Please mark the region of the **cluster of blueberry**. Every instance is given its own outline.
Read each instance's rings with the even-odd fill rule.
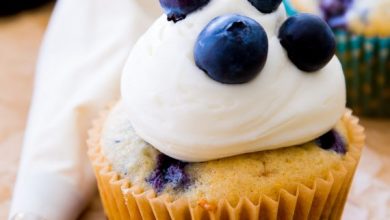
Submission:
[[[248,17],[236,14],[228,14],[214,19],[204,28],[198,37],[194,50],[194,57],[197,66],[213,79],[219,82],[227,84],[240,84],[248,82],[256,77],[265,65],[268,51],[268,41],[266,33],[260,24],[256,21]],[[336,45],[333,33],[326,23],[317,16],[306,14],[298,14],[287,19],[280,28],[278,36],[281,44],[285,49],[290,60],[300,69],[306,72],[314,72],[322,68],[330,61],[334,54]],[[159,0],[162,6],[168,16],[168,20],[178,21],[185,18],[187,14],[201,8],[207,4],[210,0]],[[271,13],[277,9],[281,3],[281,0],[247,0],[262,13]]]

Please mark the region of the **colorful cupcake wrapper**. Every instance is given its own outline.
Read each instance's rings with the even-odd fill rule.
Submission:
[[[297,183],[295,189],[281,189],[277,201],[265,195],[261,196],[255,203],[247,198],[240,198],[238,204],[234,205],[223,199],[215,203],[209,203],[205,200],[200,200],[194,203],[183,198],[172,201],[168,194],[158,195],[152,190],[145,190],[136,185],[132,185],[128,179],[121,178],[118,172],[113,171],[110,163],[101,152],[100,140],[102,127],[107,113],[102,114],[100,118],[94,122],[93,128],[90,130],[88,143],[89,149],[88,153],[96,176],[99,190],[105,212],[109,219],[115,220],[136,219],[156,219],[160,220],[171,219],[179,220],[186,219],[196,220],[211,219],[215,220],[222,219],[236,220],[241,219],[249,220],[266,219],[297,219],[301,220],[310,219],[340,219],[356,167],[358,163],[365,138],[362,127],[358,123],[358,119],[352,115],[350,110],[343,116],[342,121],[346,126],[350,140],[349,150],[342,165],[336,170],[331,170],[326,178],[318,178],[309,186]]]
[[[355,35],[343,30],[334,30],[337,41],[337,55],[341,62],[345,73],[347,85],[347,89],[348,105],[355,110],[358,114],[362,114],[376,116],[390,116],[390,38],[366,37],[359,35]]]

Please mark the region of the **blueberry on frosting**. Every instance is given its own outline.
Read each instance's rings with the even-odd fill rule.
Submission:
[[[171,186],[175,189],[185,188],[190,184],[189,178],[185,171],[185,166],[186,168],[187,163],[177,160],[163,154],[159,154],[157,161],[156,167],[149,176],[146,180],[157,192],[162,192],[167,185]]]
[[[167,15],[168,21],[171,21],[176,22],[184,19],[188,14],[201,8],[207,4],[210,0],[160,0],[160,3],[162,7]]]
[[[195,44],[194,53],[195,62],[197,66],[213,79],[219,82],[227,84],[238,84],[245,83],[255,78],[264,66],[267,57],[268,47],[268,42],[266,33],[260,24],[254,20],[248,17],[236,14],[228,14],[214,19],[202,30]]]
[[[284,47],[290,60],[300,69],[307,72],[313,72],[322,68],[331,60],[335,53],[336,44],[333,33],[329,27],[320,17],[313,15],[303,13],[290,17],[284,22],[279,31],[279,37],[281,45]]]
[[[340,134],[336,131],[332,129],[315,140],[315,143],[320,147],[326,150],[332,150],[336,152],[341,154],[345,154],[347,150],[346,149],[344,141]]]
[[[248,0],[253,6],[261,12],[264,13],[270,13],[274,11],[278,8],[282,1],[283,0]]]

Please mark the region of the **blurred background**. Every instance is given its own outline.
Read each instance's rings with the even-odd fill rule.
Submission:
[[[6,219],[8,215],[10,202],[18,166],[26,121],[32,93],[35,67],[40,45],[54,6],[55,2],[50,0],[1,0],[0,3],[0,159],[0,219]],[[372,150],[378,154],[385,167],[390,167],[390,119],[383,116],[371,118],[361,113],[362,124],[366,127],[367,140],[367,144]],[[104,218],[98,198],[97,197],[91,204],[81,219],[95,219]],[[383,168],[377,172],[377,177],[390,186],[390,177]]]

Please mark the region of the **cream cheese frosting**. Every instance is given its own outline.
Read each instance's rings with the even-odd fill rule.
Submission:
[[[322,69],[313,73],[307,73],[300,70],[288,59],[286,52],[280,44],[277,36],[279,28],[286,17],[283,5],[279,6],[278,10],[269,14],[262,14],[246,0],[212,0],[207,6],[189,15],[183,20],[176,23],[168,22],[165,15],[161,16],[140,39],[129,56],[121,80],[122,101],[132,125],[139,136],[163,153],[180,160],[193,162],[204,161],[252,152],[291,146],[312,140],[332,128],[344,113],[346,100],[344,78],[341,66],[336,56]],[[240,14],[256,20],[264,29],[267,35],[269,45],[268,56],[264,68],[256,78],[248,83],[236,85],[228,85],[214,81],[195,65],[193,50],[197,37],[202,30],[214,17],[231,13]]]

